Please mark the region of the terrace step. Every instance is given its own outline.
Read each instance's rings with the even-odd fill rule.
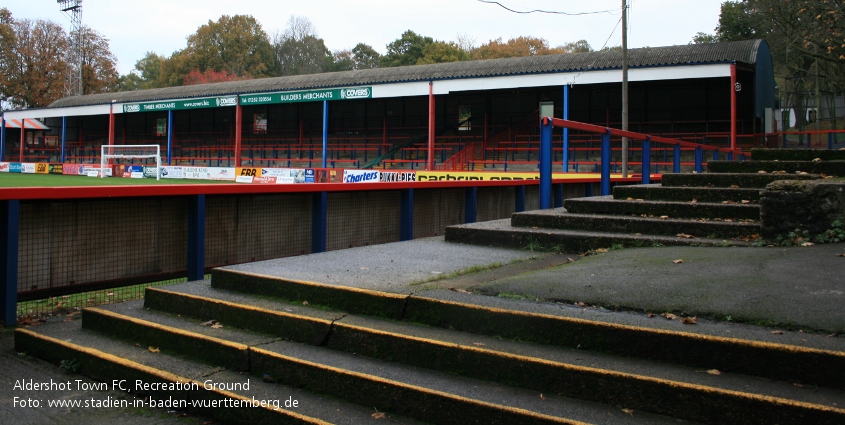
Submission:
[[[741,200],[760,201],[760,189],[752,188],[718,188],[696,187],[664,187],[657,185],[632,185],[630,186],[616,186],[613,190],[613,198],[618,199],[626,199],[661,200],[665,201],[688,202],[692,201],[710,203],[720,203],[726,201],[740,202]]]
[[[779,180],[812,180],[822,178],[817,174],[795,174],[785,175],[781,174],[735,173],[668,173],[662,175],[662,180],[661,182],[663,187],[714,187],[729,188],[735,186],[739,188],[765,188],[769,183]]]
[[[742,220],[760,220],[760,209],[758,204],[747,204],[737,203],[729,204],[697,202],[642,201],[614,199],[610,196],[566,199],[564,205],[567,212],[579,214],[602,214],[659,216],[664,215],[674,218],[713,218]]]
[[[710,238],[735,238],[760,233],[760,225],[747,219],[739,222],[703,219],[679,219],[662,216],[667,218],[632,216],[625,216],[569,213],[564,209],[539,210],[513,214],[511,221],[512,226],[551,229],[593,231],[658,235],[670,236],[680,234],[703,236]]]
[[[812,174],[824,174],[830,176],[845,176],[845,160],[815,161],[785,161],[767,160],[761,161],[755,160],[753,161],[740,162],[722,161],[711,161],[707,163],[707,171],[714,173],[756,173],[763,171],[769,173],[780,172],[784,172],[789,175],[794,175],[800,172],[804,172]]]

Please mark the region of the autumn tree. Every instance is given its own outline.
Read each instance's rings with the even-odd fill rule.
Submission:
[[[277,71],[277,75],[295,75],[319,73],[331,70],[334,60],[332,54],[318,35],[312,23],[307,18],[298,16],[290,16],[288,25],[284,32],[275,34],[272,41],[273,58]]]
[[[592,52],[594,51],[592,47],[587,40],[582,39],[574,42],[569,42],[554,49],[556,52],[563,53],[581,53]]]
[[[520,36],[516,38],[510,39],[504,43],[501,38],[496,39],[482,45],[473,51],[472,56],[473,59],[489,59],[532,56],[559,53],[563,52],[550,50],[547,40],[541,38]]]
[[[274,75],[272,48],[267,35],[254,17],[245,15],[224,16],[215,22],[210,21],[188,37],[187,47],[174,53],[160,68],[159,83],[164,86],[181,85],[188,74],[195,70],[204,73],[209,70],[219,73],[224,71],[228,74],[243,78],[258,78]]]
[[[226,71],[217,71],[209,69],[203,72],[199,71],[199,69],[194,69],[187,74],[183,79],[182,85],[186,86],[190,85],[214,83],[241,80],[245,78],[230,74]]]
[[[380,64],[381,67],[391,67],[413,65],[417,64],[419,60],[423,58],[425,48],[435,42],[432,38],[419,35],[413,31],[408,30],[403,33],[399,39],[395,40],[387,45],[387,53],[381,57]]]
[[[354,69],[367,69],[378,68],[379,66],[381,55],[370,45],[363,43],[359,43],[351,50],[352,56],[353,54]]]
[[[119,75],[116,69],[116,57],[110,52],[108,40],[97,32],[87,27],[80,28],[82,35],[81,57],[82,65],[82,94],[92,94],[116,91]],[[72,32],[71,37],[76,37]]]
[[[46,21],[14,20],[8,9],[4,8],[0,10],[0,75],[0,101],[12,108],[28,108],[45,107],[54,101],[64,96],[67,85],[68,66],[64,56],[68,49],[68,40],[66,32],[56,23]]]
[[[451,62],[465,61],[470,59],[470,55],[454,42],[436,41],[429,44],[423,49],[421,58],[419,58],[416,64],[429,64]]]

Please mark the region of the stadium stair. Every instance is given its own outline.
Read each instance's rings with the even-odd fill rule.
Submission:
[[[845,421],[845,380],[845,352],[634,326],[529,311],[519,300],[497,300],[494,307],[481,297],[459,294],[457,299],[395,294],[291,280],[223,268],[213,270],[211,282],[191,282],[160,288],[148,288],[145,300],[84,309],[82,319],[16,331],[16,348],[57,364],[74,361],[79,372],[105,382],[126,379],[133,388],[136,380],[146,383],[194,382],[193,390],[144,388],[138,392],[154,400],[280,400],[282,408],[188,408],[193,413],[226,423],[368,423],[381,417],[392,423],[493,424],[662,423],[794,423],[837,424]],[[211,390],[203,389],[208,381],[225,385]],[[288,401],[297,400],[297,407],[283,408]]]
[[[760,194],[767,184],[777,180],[817,180],[827,174],[845,176],[845,151],[803,151],[754,149],[751,161],[742,162],[724,161],[709,161],[707,173],[662,174],[662,184],[615,186],[610,196],[566,199],[563,208],[515,213],[507,219],[446,227],[446,241],[504,247],[548,249],[570,252],[584,252],[597,249],[626,246],[637,247],[680,245],[709,246],[747,246],[760,236]],[[828,159],[815,160],[820,155]]]

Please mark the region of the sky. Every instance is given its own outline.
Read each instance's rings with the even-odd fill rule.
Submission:
[[[330,51],[350,49],[359,43],[366,43],[384,55],[387,44],[399,38],[407,30],[442,41],[457,41],[459,37],[474,40],[476,46],[500,37],[503,41],[520,36],[545,38],[551,47],[584,39],[595,49],[621,45],[621,0],[497,0],[503,5],[516,11],[543,10],[580,15],[541,13],[520,14],[509,11],[499,5],[473,0],[354,0],[289,0],[279,1],[257,0],[148,0],[141,1],[82,0],[82,22],[108,39],[112,53],[117,57],[119,74],[127,74],[148,51],[167,56],[187,45],[186,39],[200,27],[225,15],[252,15],[269,35],[284,30],[292,15],[309,18]],[[722,0],[629,0],[629,48],[688,44],[697,32],[713,33],[718,21]],[[10,10],[14,19],[50,20],[70,30],[70,20],[62,13],[56,0],[1,0],[0,6]]]

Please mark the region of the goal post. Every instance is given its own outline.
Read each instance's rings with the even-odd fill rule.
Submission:
[[[161,171],[161,149],[160,145],[155,144],[151,145],[101,145],[101,159],[100,178],[105,177],[105,169],[108,164],[110,159],[147,159],[154,158],[156,169],[156,179],[160,181]]]

